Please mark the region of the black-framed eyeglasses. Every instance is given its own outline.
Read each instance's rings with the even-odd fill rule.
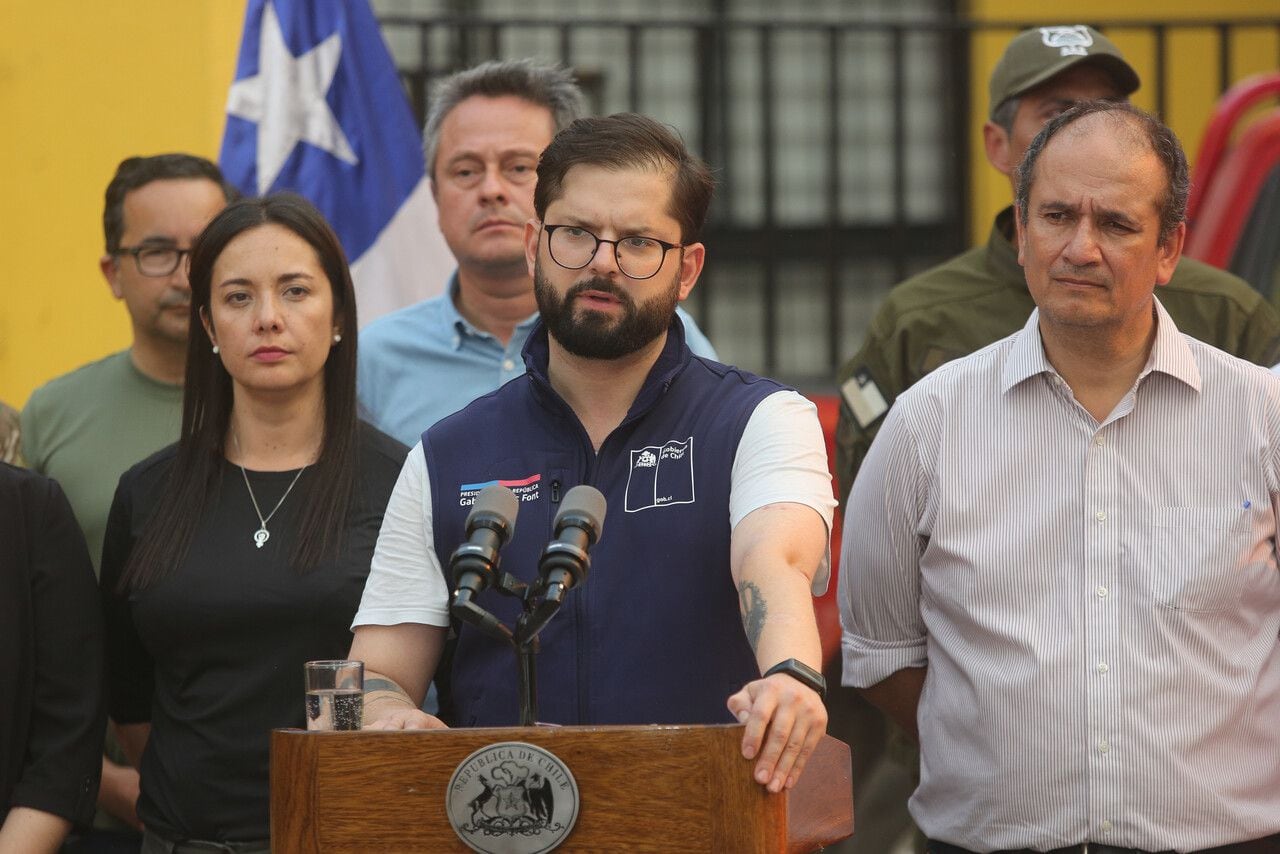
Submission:
[[[614,240],[603,239],[581,227],[561,224],[557,225],[544,224],[543,228],[548,235],[548,249],[553,260],[559,265],[568,269],[580,269],[588,265],[602,243],[612,245],[617,266],[623,274],[632,279],[647,279],[657,274],[663,265],[666,253],[673,249],[683,248],[684,244],[675,244],[649,237],[637,235],[624,236]]]
[[[114,254],[118,256],[127,254],[132,256],[140,274],[151,277],[162,277],[171,275],[191,252],[191,248],[183,249],[167,246],[145,246],[123,247],[118,248]]]

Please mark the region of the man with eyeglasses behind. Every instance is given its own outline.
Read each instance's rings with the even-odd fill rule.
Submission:
[[[424,155],[439,216],[440,229],[458,265],[445,293],[378,319],[359,333],[358,396],[372,424],[410,447],[435,422],[525,372],[521,351],[538,319],[533,280],[525,266],[522,237],[525,224],[533,215],[534,172],[539,156],[555,134],[585,112],[585,97],[568,70],[529,59],[486,62],[443,78],[434,87],[424,131]],[[714,349],[689,315],[677,309],[693,354],[716,359]]]
[[[148,157],[130,157],[121,162],[106,191],[103,218],[106,249],[98,264],[114,296],[124,302],[131,318],[132,346],[48,382],[33,393],[22,412],[22,449],[29,467],[60,482],[87,540],[96,573],[100,559],[106,519],[119,476],[129,467],[177,438],[180,425],[189,322],[189,287],[186,275],[187,253],[198,234],[236,193],[213,162],[188,154],[166,154]],[[103,813],[136,826],[134,811],[138,782],[137,772],[107,759],[104,764],[96,827],[122,829]],[[82,840],[80,850],[114,850]]]

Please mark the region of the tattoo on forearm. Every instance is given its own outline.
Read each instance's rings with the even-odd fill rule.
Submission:
[[[738,587],[743,625],[752,651],[756,651],[767,615],[767,605],[758,587],[753,583],[744,580]]]

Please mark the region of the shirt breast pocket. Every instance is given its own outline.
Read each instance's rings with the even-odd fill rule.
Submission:
[[[1211,613],[1234,607],[1239,601],[1245,579],[1251,524],[1246,511],[1240,508],[1203,508],[1175,507],[1156,509],[1152,518],[1153,565],[1147,568],[1152,577],[1156,602],[1166,609]]]

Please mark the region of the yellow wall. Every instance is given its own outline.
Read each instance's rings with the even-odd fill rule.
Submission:
[[[0,400],[19,407],[37,385],[81,364],[128,345],[130,338],[126,312],[112,297],[96,266],[103,249],[101,222],[102,194],[118,162],[129,155],[184,151],[216,159],[222,133],[224,105],[235,62],[244,11],[242,0],[129,0],[123,3],[94,0],[0,0],[0,113],[6,125],[0,135],[0,166],[4,171],[0,226],[4,249],[4,272],[0,278]]]
[[[1280,21],[1280,0],[1215,0],[1201,3],[1184,0],[1129,0],[1121,5],[1112,0],[1078,0],[1070,4],[1070,19],[1063,19],[1063,3],[1040,0],[969,0],[969,14],[974,21],[1035,21],[1045,24],[1110,23],[1122,21],[1161,21],[1172,24],[1180,19],[1219,20],[1268,17]],[[1216,30],[1169,30],[1166,38],[1165,119],[1180,138],[1193,162],[1206,123],[1216,98],[1219,61]],[[1012,200],[1008,180],[987,163],[981,145],[981,128],[988,110],[987,81],[999,55],[1016,30],[978,31],[973,38],[971,89],[971,238],[974,243],[985,241],[994,215]],[[1276,71],[1280,45],[1274,25],[1263,29],[1243,30],[1232,36],[1232,82],[1262,71]],[[1140,75],[1145,84],[1133,98],[1135,104],[1149,110],[1155,106],[1150,82],[1154,74],[1154,41],[1148,31],[1106,26],[1106,31]]]
[[[103,245],[100,222],[102,193],[118,161],[127,156],[178,150],[217,157],[227,88],[232,77],[245,4],[239,0],[130,0],[124,3],[89,0],[0,0],[0,112],[7,126],[0,136],[0,160],[5,172],[0,234],[4,235],[5,271],[0,280],[0,399],[19,407],[38,384],[86,362],[128,345],[129,333],[125,310],[112,299],[96,267]],[[1167,117],[1193,155],[1215,94],[1217,58],[1212,32],[1170,35]],[[1010,200],[1007,181],[987,165],[978,142],[986,108],[986,79],[1011,31],[994,31],[974,35],[971,132],[973,241],[984,240],[992,215]],[[1076,0],[1070,21],[1061,19],[1061,2],[1014,0],[970,0],[970,13],[977,20],[1042,20],[1047,23],[1117,20],[1115,0]],[[1172,21],[1186,17],[1280,16],[1280,0],[1218,0],[1192,3],[1173,0],[1128,0],[1123,17]],[[1239,35],[1234,42],[1233,79],[1275,67],[1280,48],[1273,29]],[[1152,73],[1151,39],[1136,30],[1113,30],[1111,34],[1146,80]],[[1150,108],[1149,91],[1134,98],[1138,104]]]

